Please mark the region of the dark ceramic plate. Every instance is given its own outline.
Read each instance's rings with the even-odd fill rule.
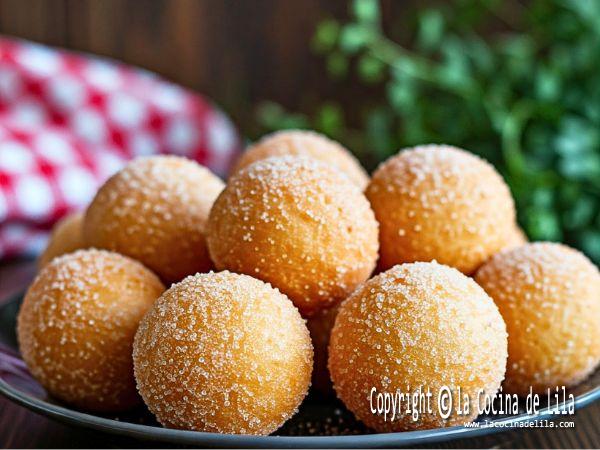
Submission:
[[[539,414],[534,416],[523,413],[518,415],[497,417],[492,416],[482,417],[477,420],[504,425],[500,427],[487,426],[478,428],[454,427],[420,431],[393,433],[372,433],[358,422],[353,417],[340,403],[311,393],[301,407],[300,412],[272,436],[261,436],[231,435],[166,429],[159,426],[148,411],[142,408],[119,417],[91,415],[73,410],[48,397],[45,391],[29,374],[18,352],[15,335],[15,323],[21,296],[0,306],[0,393],[15,402],[34,411],[66,423],[95,429],[106,432],[149,440],[208,447],[320,448],[337,447],[347,448],[358,447],[395,447],[428,444],[460,438],[480,436],[508,429],[509,425],[534,419],[551,419],[556,417],[547,406],[542,405]],[[581,408],[600,397],[600,370],[597,370],[589,379],[570,391],[575,397],[575,408]]]

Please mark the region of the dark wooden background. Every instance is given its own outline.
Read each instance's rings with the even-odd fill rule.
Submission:
[[[51,45],[63,47],[110,57],[154,71],[178,83],[208,95],[225,109],[244,132],[252,132],[254,107],[262,100],[274,100],[293,110],[304,109],[316,97],[340,99],[347,108],[367,99],[371,93],[350,83],[331,83],[326,77],[322,60],[311,52],[309,43],[316,24],[325,17],[346,17],[347,3],[341,0],[0,0],[0,33],[24,38]],[[37,415],[0,398],[0,447],[127,447],[152,444],[67,427]],[[554,447],[563,448],[600,446],[600,403],[577,413],[575,430],[532,430],[507,432],[492,437],[451,443],[449,447]],[[412,7],[417,1],[386,0],[383,5],[386,16],[398,18]]]
[[[309,43],[316,24],[325,17],[344,17],[347,13],[347,3],[343,0],[105,0],[0,0],[0,33],[21,37],[48,44],[107,56],[151,70],[183,85],[207,94],[224,107],[244,131],[251,127],[254,106],[261,100],[274,100],[294,109],[304,106],[307,91],[314,95],[343,97],[350,89],[327,80],[321,58],[312,54]],[[400,10],[406,5],[399,1],[393,8]]]

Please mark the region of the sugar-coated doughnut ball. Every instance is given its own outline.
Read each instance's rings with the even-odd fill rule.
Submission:
[[[474,281],[453,268],[432,262],[398,265],[366,282],[340,305],[331,337],[329,349],[329,368],[337,395],[354,414],[368,426],[380,432],[401,431],[459,425],[473,420],[478,414],[477,403],[485,398],[479,390],[493,397],[504,377],[507,355],[507,334],[501,315],[491,298]],[[377,395],[394,395],[399,392],[409,396],[417,392],[420,386],[423,393],[431,392],[431,412],[421,408],[416,421],[408,414],[402,413],[395,419],[371,412],[377,408]],[[437,406],[437,400],[446,387],[452,392],[454,406],[448,419],[444,420]],[[463,414],[457,409],[460,387],[460,398],[468,396],[471,408]]]
[[[378,226],[368,202],[358,187],[336,169],[313,159],[301,157],[274,157],[259,161],[242,170],[230,179],[225,189],[215,202],[208,221],[208,248],[217,268],[250,275],[271,283],[289,297],[305,316],[309,316],[342,300],[370,275],[376,263],[378,247]]]
[[[136,335],[133,355],[138,388],[146,404],[165,427],[212,432],[261,435],[272,433],[294,414],[307,392],[310,382],[313,352],[305,322],[288,298],[266,283],[248,276],[225,272],[188,276],[163,294],[143,320]]]
[[[207,169],[188,159],[170,156],[155,156],[134,160],[107,181],[100,189],[87,211],[84,223],[84,237],[91,246],[113,250],[136,259],[154,271],[166,282],[178,281],[186,275],[210,270],[212,266],[206,247],[205,227],[209,212],[215,199],[224,187],[224,183]]]
[[[83,237],[83,212],[76,212],[68,215],[63,218],[54,225],[52,232],[45,250],[40,256],[38,260],[38,267],[41,268],[48,264],[55,257],[81,249],[86,247]]]
[[[101,412],[125,410],[139,403],[133,374],[132,351],[134,336],[140,320],[165,288],[156,275],[136,261],[115,253],[91,249],[81,250],[55,258],[41,270],[26,294],[18,316],[17,332],[21,354],[33,376],[43,385],[50,395],[81,409]]]
[[[527,396],[531,385],[533,392],[545,393],[547,388],[554,390],[556,386],[571,386],[587,377],[600,364],[600,272],[582,253],[563,245],[552,243],[532,243],[495,255],[477,271],[476,280],[495,301],[506,323],[508,334],[509,355],[504,390]]]
[[[515,225],[515,212],[513,200],[506,184],[492,166],[477,156],[460,149],[443,145],[426,145],[402,151],[382,164],[375,172],[366,192],[380,225],[380,268],[384,270],[400,263],[433,260],[454,267],[467,274],[474,272],[487,258],[505,247]]]
[[[307,320],[307,326],[309,330],[314,350],[314,368],[312,376],[312,385],[322,394],[333,394],[333,390],[331,380],[327,366],[328,354],[328,348],[331,331],[333,327],[337,313],[337,307],[333,307],[325,310],[320,311],[314,316]]]
[[[361,190],[365,189],[369,181],[368,175],[355,157],[345,148],[341,144],[313,131],[288,130],[273,133],[266,136],[250,147],[240,156],[232,173],[235,173],[245,167],[259,160],[274,156],[302,156],[314,158],[336,167],[348,176]]]
[[[515,224],[510,232],[508,237],[503,247],[498,253],[504,251],[510,250],[521,246],[526,244],[529,242],[527,237],[523,230],[516,224]],[[480,268],[485,262],[479,266]]]
[[[509,234],[504,246],[501,250],[506,250],[518,247],[524,245],[528,242],[528,238],[522,229],[516,224],[515,224]]]

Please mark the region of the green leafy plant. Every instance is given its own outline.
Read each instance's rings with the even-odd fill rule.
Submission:
[[[459,146],[484,156],[500,170],[509,184],[516,199],[521,224],[531,239],[564,241],[583,250],[598,263],[600,257],[600,1],[558,0],[531,1],[525,5],[486,0],[455,0],[417,11],[413,19],[404,18],[386,33],[382,26],[380,6],[376,0],[356,0],[351,4],[350,21],[325,20],[317,26],[312,44],[313,49],[324,57],[328,73],[334,80],[353,80],[374,89],[374,101],[364,103],[358,122],[349,120],[339,99],[330,99],[307,113],[289,113],[278,104],[266,103],[259,107],[257,119],[265,131],[286,128],[315,128],[345,143],[364,160],[383,160],[403,147],[426,143],[446,143]],[[409,35],[409,39],[393,39],[388,35],[398,28]],[[500,31],[489,31],[499,25]]]

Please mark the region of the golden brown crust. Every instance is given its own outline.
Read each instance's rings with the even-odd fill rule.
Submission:
[[[213,202],[224,186],[223,182],[207,169],[190,160],[169,155],[136,159],[108,180],[100,189],[87,211],[84,223],[84,238],[89,245],[119,252],[138,260],[154,271],[166,282],[177,281],[189,274],[208,271],[213,267],[206,248],[205,227],[209,212]]]
[[[507,338],[505,325],[491,298],[471,279],[452,268],[434,263],[414,263],[396,266],[366,282],[340,305],[329,344],[329,368],[337,395],[354,414],[367,425],[380,432],[386,432],[433,428],[457,425],[473,420],[477,415],[477,390],[482,389],[489,395],[493,395],[499,387],[504,375],[507,355]],[[419,387],[432,393],[431,413],[422,413],[416,422],[406,413],[393,421],[371,412],[370,395],[372,387],[379,393],[414,393]],[[443,420],[438,411],[436,400],[443,386],[450,388],[455,396],[455,406],[459,386],[463,395],[468,394],[472,405],[469,414],[461,415],[454,409],[448,420]]]
[[[506,240],[503,248],[496,253],[496,254],[501,252],[510,250],[524,245],[529,242],[527,237],[524,231],[515,223]],[[485,264],[494,254],[480,265],[477,270]]]
[[[139,263],[115,253],[91,249],[77,251],[54,259],[42,269],[28,290],[18,316],[18,335],[20,351],[30,371],[52,396],[84,410],[103,411],[115,411],[127,409],[139,403],[140,399],[136,392],[131,354],[134,337],[139,321],[164,289],[160,279]]]
[[[455,267],[467,274],[474,272],[488,257],[505,247],[515,225],[515,208],[508,187],[490,164],[466,151],[447,146],[428,145],[405,150],[385,162],[376,170],[366,191],[380,226],[380,267],[384,270],[396,264],[417,261],[435,261]]]
[[[496,255],[480,268],[476,275],[476,280],[496,302],[506,323],[509,336],[509,355],[505,385],[505,391],[526,395],[531,385],[534,392],[544,392],[548,388],[573,385],[588,376],[600,362],[600,275],[597,268],[581,253],[564,245],[552,243],[531,243]]]
[[[38,260],[38,268],[41,269],[51,261],[55,257],[81,249],[86,247],[83,237],[83,222],[84,212],[76,212],[68,215],[63,218],[54,225],[53,229],[46,248]]]
[[[338,168],[350,178],[361,190],[365,189],[369,181],[368,175],[355,157],[345,148],[337,142],[313,131],[293,130],[286,130],[273,133],[266,136],[246,149],[237,162],[231,174],[236,173],[254,162],[274,156],[302,156],[314,158]]]
[[[378,228],[372,211],[366,199],[356,186],[336,170],[313,159],[297,157],[273,157],[253,164],[230,179],[225,189],[215,202],[209,218],[207,238],[210,254],[217,268],[247,274],[271,283],[289,297],[305,316],[309,316],[342,300],[370,275],[375,265],[378,247]]]
[[[527,235],[525,233],[517,224],[515,224],[506,241],[505,246],[502,250],[507,250],[515,248],[526,244],[528,241]]]
[[[141,323],[135,339],[134,352],[135,375],[139,390],[147,405],[161,423],[168,427],[212,432],[246,434],[271,434],[296,412],[309,387],[313,354],[309,334],[304,321],[287,297],[267,284],[248,276],[225,272],[211,273],[188,277],[165,292]]]

